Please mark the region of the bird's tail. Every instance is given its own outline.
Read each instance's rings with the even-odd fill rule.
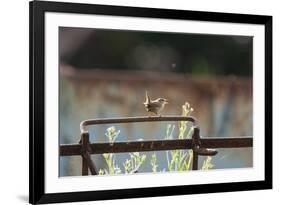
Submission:
[[[148,104],[151,102],[150,98],[148,94],[148,91],[146,91],[146,99],[145,103]]]

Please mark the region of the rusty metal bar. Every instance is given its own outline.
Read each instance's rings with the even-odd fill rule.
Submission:
[[[116,153],[125,152],[130,152],[153,151],[169,150],[186,149],[192,149],[192,139],[184,139],[182,140],[179,139],[175,140],[167,140],[145,141],[118,142],[110,143],[98,143],[88,144],[91,148],[91,152],[88,154]],[[200,138],[201,144],[201,148],[234,148],[253,147],[253,137],[234,137],[232,138]],[[62,144],[60,147],[60,156],[66,156],[81,155],[81,144],[70,144],[66,145]]]
[[[198,170],[198,154],[195,152],[193,152],[192,161],[192,170]]]
[[[89,142],[89,133],[86,132],[81,134],[81,147],[82,165],[82,175],[88,175],[88,168],[89,168],[92,175],[96,175],[97,173],[96,168],[93,161],[92,161],[90,156],[91,148]]]
[[[85,160],[92,175],[97,175],[97,171],[95,170],[97,170],[91,158],[89,153],[87,152],[82,155]]]
[[[201,147],[206,148],[238,148],[249,147],[253,147],[253,138],[251,137],[236,137],[234,138],[201,138]]]
[[[89,144],[89,134],[87,133],[82,133],[81,136],[81,149],[82,165],[82,176],[84,176],[88,175],[88,165],[86,157],[84,156],[84,153],[88,152],[87,151],[87,144]]]
[[[80,123],[80,129],[81,133],[86,132],[87,132],[86,127],[87,126],[91,125],[104,124],[110,124],[127,123],[146,122],[165,121],[187,121],[191,122],[195,125],[197,121],[194,117],[174,116],[150,116],[152,117],[146,116],[141,116],[139,117],[135,117],[115,118],[107,118],[95,119],[91,119],[85,120]]]
[[[81,144],[61,144],[60,147],[60,156],[70,156],[81,155],[81,146],[82,148]]]
[[[81,173],[82,171],[82,176],[87,176],[88,174],[88,168],[87,159],[82,155],[81,154],[82,162],[82,169]]]

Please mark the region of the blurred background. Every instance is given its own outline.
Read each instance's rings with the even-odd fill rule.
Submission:
[[[59,93],[60,144],[78,143],[80,137],[79,125],[82,120],[93,118],[104,118],[148,115],[143,106],[147,89],[152,99],[163,97],[168,99],[169,103],[162,112],[163,115],[181,115],[183,103],[189,102],[193,108],[192,116],[198,118],[202,137],[221,137],[252,136],[253,118],[252,83],[252,53],[253,39],[249,36],[234,36],[176,33],[133,31],[59,27],[59,67],[60,83]],[[117,141],[123,141],[157,139],[164,139],[166,134],[166,128],[169,122],[159,122],[155,123],[146,123],[120,124],[114,125],[120,132]],[[253,161],[252,148],[237,148],[235,149],[218,149],[219,154],[213,158],[214,169],[252,167]],[[60,176],[70,176],[81,175],[81,158],[77,157],[60,157]],[[100,125],[89,127],[91,142],[104,142],[108,141],[105,135],[106,129],[113,125]],[[165,152],[157,152],[158,162],[161,170],[166,168]],[[92,156],[98,168],[107,168],[102,155]],[[120,163],[120,168],[128,157],[127,153],[116,154],[116,161]],[[140,172],[151,172],[149,161],[141,168]],[[148,159],[154,153],[146,152]],[[173,138],[177,137],[176,129]],[[201,165],[204,158],[200,157]]]

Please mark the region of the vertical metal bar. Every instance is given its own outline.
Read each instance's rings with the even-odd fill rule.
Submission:
[[[87,160],[82,156],[81,155],[82,159],[82,176],[84,176],[88,175],[88,169]]]
[[[84,157],[87,163],[88,167],[89,168],[92,175],[97,175],[97,171],[95,170],[97,170],[91,158],[89,153],[87,152],[86,152],[83,157],[83,159]]]
[[[82,162],[82,176],[84,176],[88,175],[88,167],[87,160],[84,156],[84,154],[86,151],[87,143],[89,143],[89,133],[81,133],[81,140],[82,148],[81,152]]]
[[[201,144],[200,139],[200,131],[199,127],[194,127],[192,138],[192,145],[193,155],[192,170],[198,170],[198,152],[197,152],[200,145]]]
[[[81,149],[82,161],[82,175],[88,175],[88,170],[89,168],[92,175],[97,175],[97,170],[91,158],[90,153],[91,147],[88,145],[90,144],[89,139],[89,133],[87,132],[83,132],[81,135],[82,151]]]
[[[193,151],[193,159],[192,166],[192,170],[198,170],[198,154],[197,153]]]

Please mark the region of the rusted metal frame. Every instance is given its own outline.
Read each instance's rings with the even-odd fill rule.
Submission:
[[[86,126],[90,125],[105,124],[129,123],[142,122],[164,121],[187,121],[192,122],[194,126],[196,123],[196,119],[192,117],[176,116],[158,116],[154,117],[148,116],[145,116],[141,117],[135,117],[117,118],[113,118],[107,119],[109,118],[101,119],[91,119],[83,121],[80,124],[80,128],[81,134],[88,133],[86,129]],[[90,169],[92,174],[96,173],[96,171],[95,166],[93,162],[90,158],[91,157],[87,156],[86,157],[82,155],[84,164],[86,163],[86,158],[88,163],[89,169],[92,165],[93,169]],[[84,171],[86,175],[86,171],[82,167],[82,172]],[[88,156],[88,151],[86,153]]]
[[[111,118],[99,119],[91,119],[80,122],[81,140],[80,139],[81,145],[64,145],[60,146],[60,156],[68,156],[75,155],[78,151],[82,157],[82,175],[88,175],[88,167],[90,170],[92,175],[96,175],[97,173],[95,165],[91,159],[90,154],[116,153],[121,152],[155,151],[183,149],[193,149],[193,161],[192,170],[198,170],[198,156],[213,156],[217,154],[217,151],[209,148],[238,147],[248,147],[252,146],[252,139],[224,139],[200,139],[200,130],[194,117],[174,116],[164,116],[148,117],[144,117]],[[194,129],[192,139],[178,140],[168,140],[133,142],[98,143],[92,144],[89,143],[89,134],[86,129],[86,126],[90,125],[105,124],[129,123],[142,122],[154,122],[157,121],[188,121],[193,123]]]
[[[192,139],[178,139],[174,140],[166,140],[144,141],[134,141],[124,142],[104,143],[95,143],[89,144],[90,148],[90,154],[116,153],[127,152],[157,151],[184,149],[192,149]],[[219,138],[215,138],[200,138],[201,148],[234,148],[253,147],[253,141],[252,137],[239,137]],[[81,144],[61,144],[60,147],[60,156],[68,156],[81,155]]]

